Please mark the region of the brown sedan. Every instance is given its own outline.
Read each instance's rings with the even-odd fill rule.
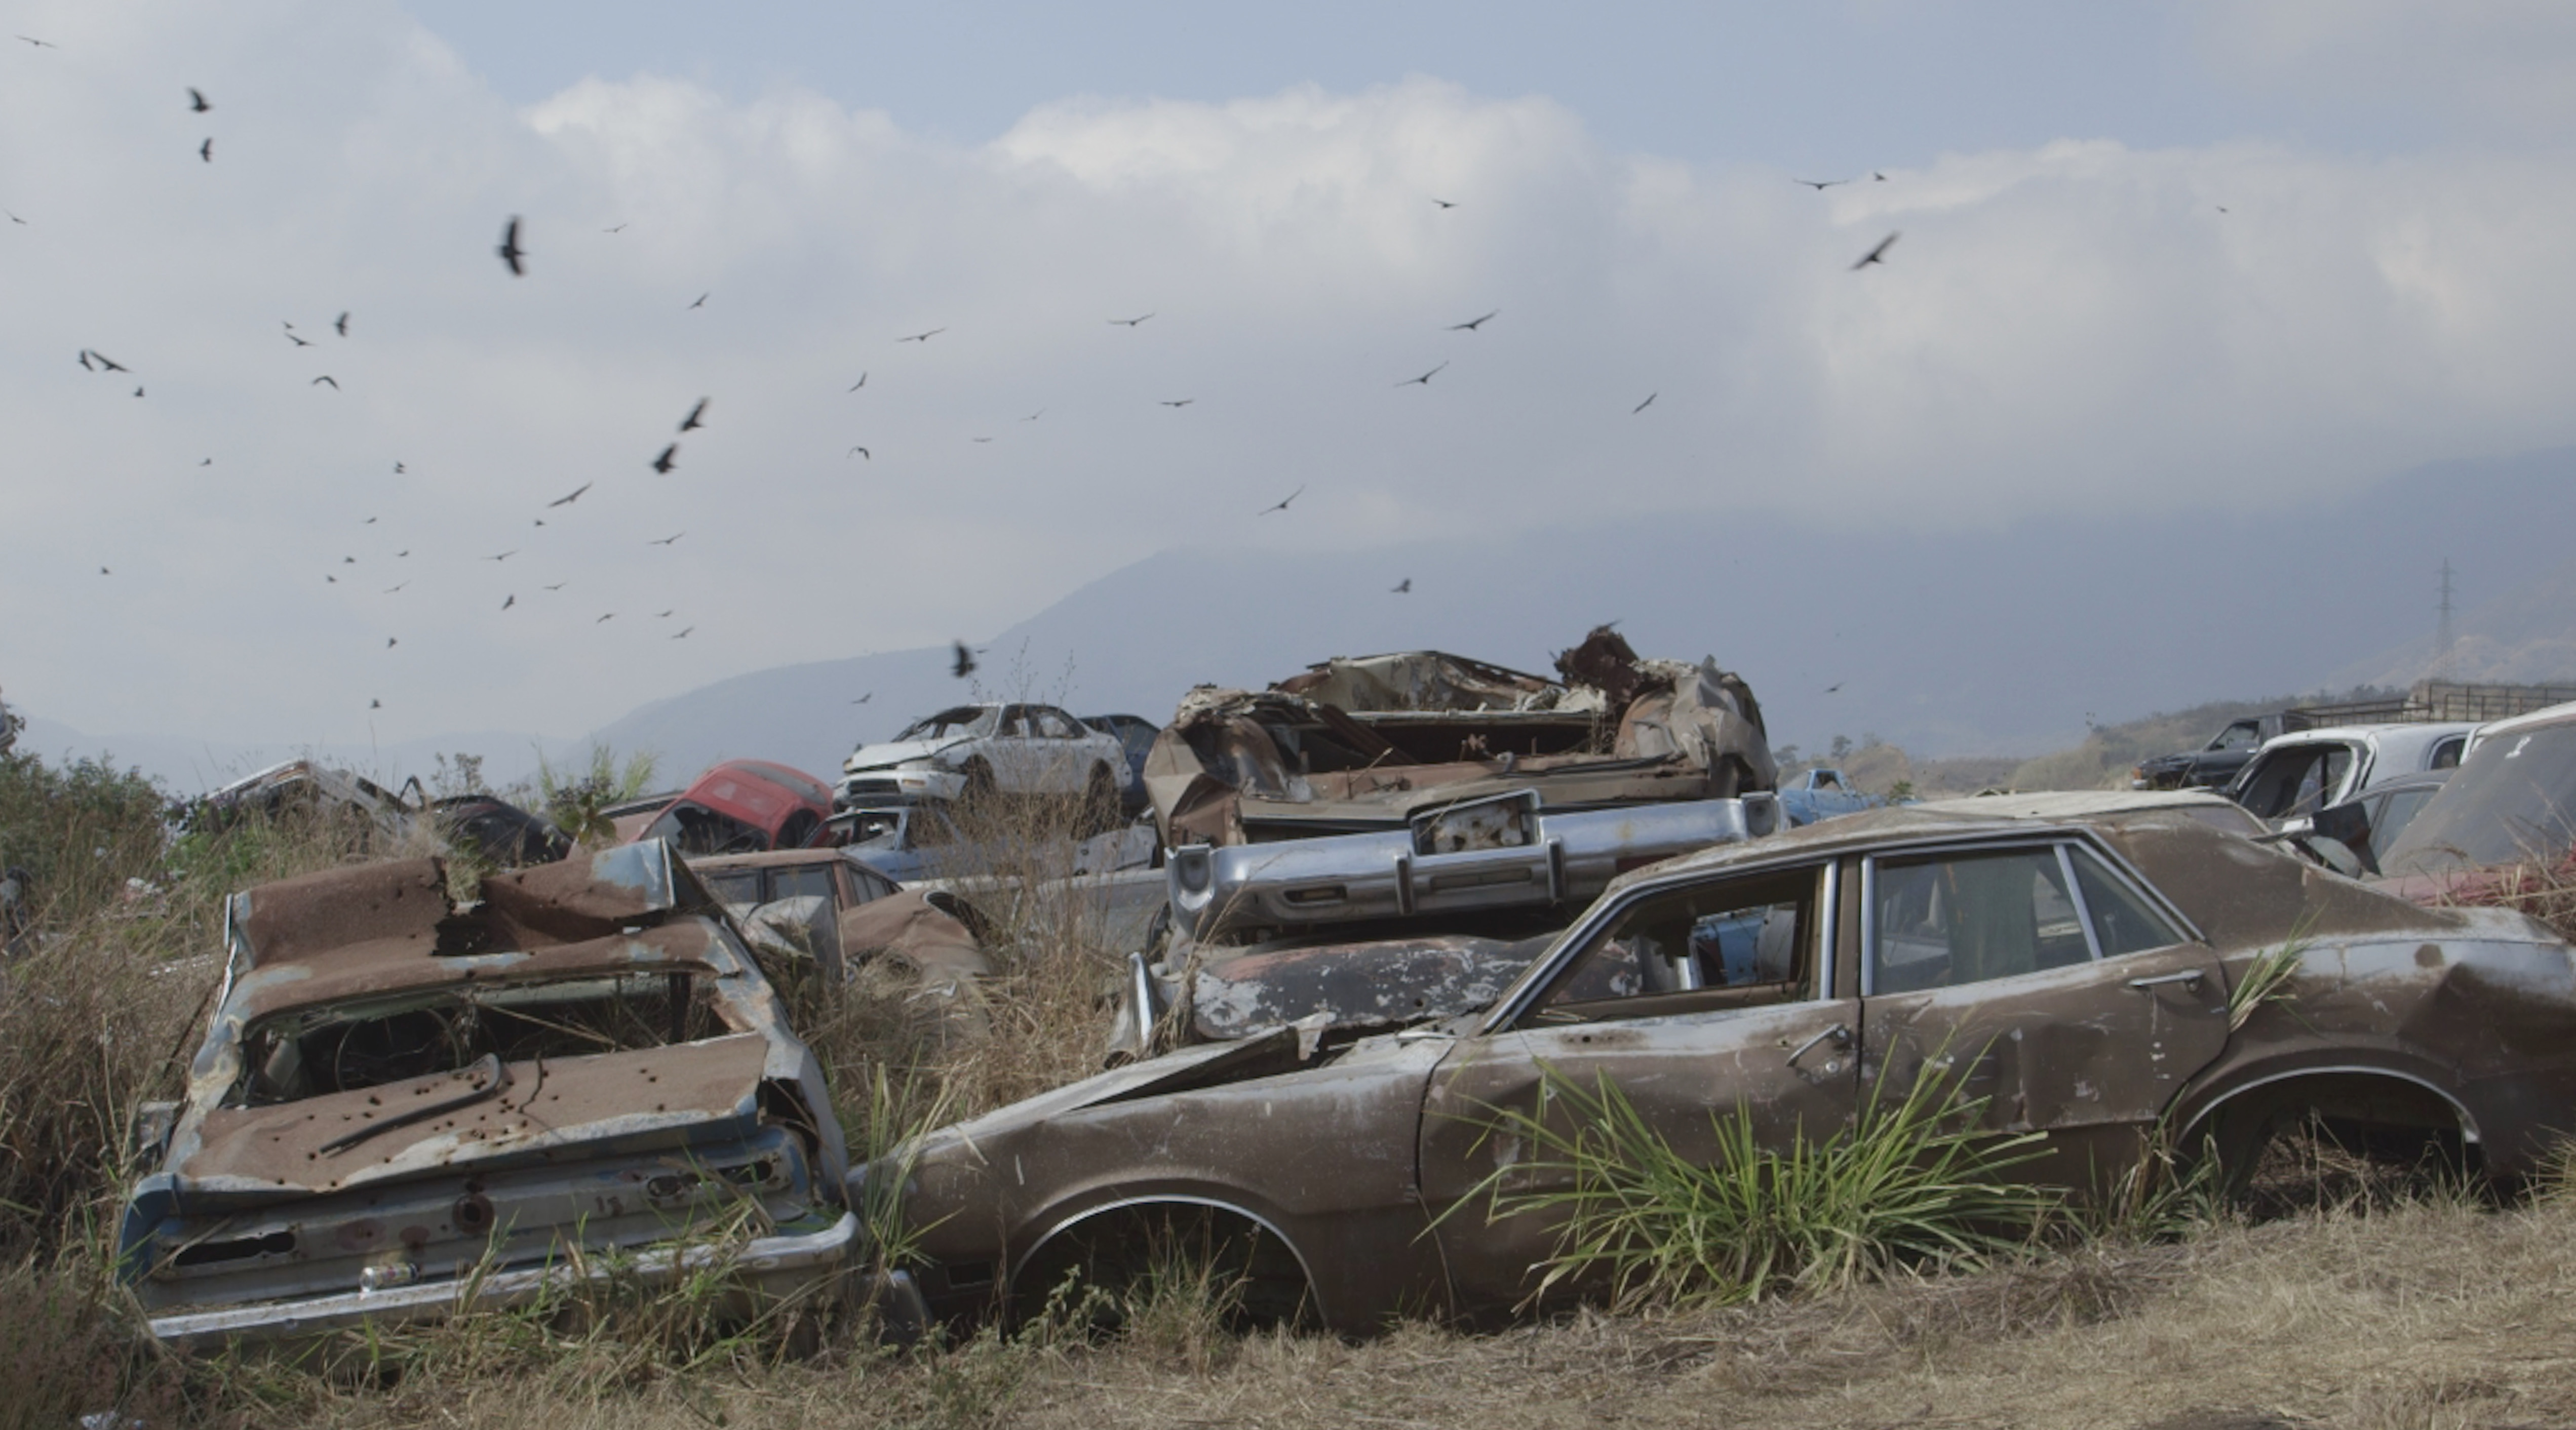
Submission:
[[[1828,1135],[1878,1086],[1908,1087],[1932,1068],[1959,1076],[1999,1131],[2044,1130],[2052,1153],[2030,1175],[2072,1184],[2116,1175],[2135,1162],[2160,1119],[2224,1157],[2247,1158],[2292,1117],[2437,1143],[2505,1178],[2529,1172],[2576,1109],[2576,952],[2536,922],[2508,911],[2419,909],[2245,837],[2260,830],[2236,807],[2204,794],[2002,796],[1877,811],[1664,862],[1618,881],[1487,1010],[1340,1044],[1295,1027],[1140,1062],[930,1135],[911,1154],[854,1171],[852,1203],[900,1178],[921,1254],[913,1277],[881,1288],[951,1320],[1030,1311],[1074,1268],[1115,1281],[1173,1230],[1252,1243],[1252,1309],[1307,1312],[1338,1332],[1365,1333],[1404,1313],[1473,1315],[1521,1304],[1553,1239],[1534,1217],[1492,1221],[1467,1199],[1512,1147],[1482,1133],[1493,1108],[1531,1108],[1544,1065],[1583,1085],[1605,1075],[1679,1148],[1707,1149],[1713,1114],[1743,1107],[1764,1139]],[[2305,950],[2283,996],[2231,1031],[2229,992],[2259,955],[2295,941]]]

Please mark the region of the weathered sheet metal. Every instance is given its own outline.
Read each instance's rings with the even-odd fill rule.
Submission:
[[[1166,846],[1232,844],[1397,827],[1424,807],[1524,789],[1536,790],[1547,808],[1718,798],[1771,788],[1777,776],[1758,704],[1745,681],[1713,664],[1638,659],[1617,634],[1603,627],[1559,659],[1568,684],[1432,651],[1328,661],[1259,693],[1202,686],[1186,695],[1145,761],[1144,783]]]

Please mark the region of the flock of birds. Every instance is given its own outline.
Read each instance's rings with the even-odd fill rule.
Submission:
[[[660,476],[677,471],[681,439],[704,428],[712,398],[701,397],[677,425],[676,432],[644,466]],[[524,220],[514,215],[507,220],[495,252],[511,277],[528,277],[530,251],[523,246]],[[135,376],[131,369],[94,349],[82,348],[75,357],[81,368],[96,373]],[[977,669],[976,650],[961,640],[952,643],[951,675],[965,680]],[[1899,233],[1890,232],[1850,266],[1855,272],[1883,264]],[[1452,364],[1446,358],[1419,374],[1393,383],[1393,388],[1426,387]],[[1444,329],[1477,336],[1502,313],[1497,308]],[[545,504],[544,511],[556,511],[574,506],[596,483],[587,482]],[[1256,518],[1287,513],[1308,488],[1304,485],[1256,513]],[[188,112],[202,116],[216,107],[199,88],[188,87]],[[949,330],[943,326],[896,337],[893,342],[925,345]],[[284,337],[299,350],[318,346],[290,321],[283,322]],[[1157,315],[1151,311],[1131,317],[1106,319],[1109,324],[1135,331]],[[351,312],[341,311],[329,326],[339,340],[350,338]],[[1795,179],[1797,183],[1821,192],[1856,180]],[[1159,404],[1179,411],[1196,403],[1196,397],[1157,398]],[[196,149],[200,160],[214,162],[214,136],[208,135]],[[1643,415],[1661,393],[1651,391],[1629,411],[1631,416]],[[335,376],[323,372],[307,385],[342,390]],[[498,566],[520,553],[513,548],[479,558]],[[688,533],[682,531],[646,544],[670,549]],[[873,461],[870,448],[853,444],[844,456]],[[1410,594],[1414,581],[1408,575],[1388,590],[1394,595]],[[507,591],[498,609],[509,612],[519,606],[517,591]],[[1458,201],[1434,197],[1429,201],[1444,212],[1462,207]],[[36,37],[17,35],[24,43],[49,50],[59,47]],[[702,309],[712,295],[710,290],[685,306],[690,310]],[[667,639],[687,639],[697,628],[685,624]],[[865,388],[869,375],[864,371],[848,390],[852,394]],[[568,582],[539,583],[546,592],[560,592]],[[326,584],[340,585],[340,570],[325,571]],[[615,619],[617,611],[599,614],[594,626]],[[385,589],[388,595],[402,590],[411,582],[407,579]],[[677,607],[655,613],[656,620],[675,617]],[[138,380],[132,396],[144,399],[147,388]],[[16,225],[28,222],[13,212],[0,210]],[[388,635],[384,648],[397,648],[400,638]],[[1043,408],[1019,420],[1036,421],[1045,414]],[[394,474],[406,475],[406,463],[394,462]],[[614,235],[629,226],[622,223],[602,231]],[[341,566],[356,566],[356,556],[343,556]],[[1885,173],[1872,171],[1871,181],[1886,182]],[[369,709],[381,709],[381,699],[370,698]],[[410,557],[409,548],[394,553],[397,560]],[[101,564],[100,575],[112,576],[111,567]],[[540,528],[547,523],[541,514],[533,523]],[[199,465],[212,466],[211,456]]]

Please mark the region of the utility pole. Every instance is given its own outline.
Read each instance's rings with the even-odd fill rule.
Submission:
[[[2446,679],[2450,677],[2455,636],[2454,625],[2454,593],[2453,568],[2445,556],[2440,569],[2438,619],[2434,658],[2432,663],[2431,678]]]

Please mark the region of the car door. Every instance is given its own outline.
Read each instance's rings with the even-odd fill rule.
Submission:
[[[1962,1095],[1983,1100],[1982,1121],[1998,1132],[2044,1131],[2050,1135],[2034,1175],[2070,1185],[2104,1184],[2132,1163],[2178,1087],[2220,1054],[2228,1036],[2226,992],[2217,958],[2140,879],[2081,840],[2059,838],[1870,857],[1861,866],[1861,1096],[1898,1098],[1928,1074],[1956,1079]]]
[[[994,772],[996,788],[1005,793],[1024,794],[1032,792],[1032,780],[1036,762],[1031,706],[1007,705],[1001,709],[994,735],[986,743],[989,762]]]
[[[1859,1004],[1834,973],[1836,871],[1825,863],[1642,890],[1592,924],[1595,930],[1560,958],[1508,1028],[1461,1039],[1431,1079],[1421,1136],[1421,1186],[1426,1207],[1447,1214],[1435,1231],[1461,1309],[1508,1305],[1529,1294],[1555,1239],[1554,1227],[1528,1215],[1492,1220],[1486,1198],[1498,1171],[1515,1192],[1563,1184],[1561,1174],[1528,1165],[1532,1149],[1493,1130],[1497,1110],[1534,1111],[1547,1072],[1589,1093],[1607,1081],[1684,1155],[1714,1160],[1717,1117],[1747,1115],[1763,1142],[1780,1146],[1799,1133],[1822,1139],[1845,1125],[1853,1110]]]
[[[1086,757],[1091,753],[1082,742],[1083,727],[1059,709],[1031,706],[1034,738],[1031,747],[1037,765],[1033,773],[1033,788],[1045,793],[1067,795],[1082,793],[1090,762]]]

